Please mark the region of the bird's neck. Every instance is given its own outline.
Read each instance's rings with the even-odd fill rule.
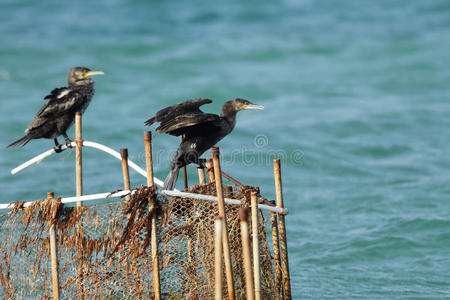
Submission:
[[[223,108],[220,116],[224,119],[230,124],[232,130],[235,126],[236,122],[236,116],[237,112],[233,110],[224,110]]]
[[[93,89],[94,87],[94,81],[92,80],[82,80],[84,81],[73,82],[69,83],[69,87],[75,89]]]

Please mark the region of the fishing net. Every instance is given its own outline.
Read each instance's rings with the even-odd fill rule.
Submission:
[[[217,202],[185,198],[156,196],[155,189],[143,186],[130,197],[124,200],[81,207],[65,207],[58,198],[40,200],[23,209],[23,203],[18,203],[0,218],[1,239],[0,276],[0,297],[20,299],[27,298],[52,298],[52,283],[49,238],[49,230],[52,223],[57,233],[60,293],[62,299],[109,299],[146,298],[154,296],[151,247],[151,220],[153,215],[157,216],[161,295],[163,299],[209,299],[214,297],[214,222],[218,214]],[[245,286],[239,218],[239,209],[249,205],[249,192],[225,187],[226,198],[241,199],[241,205],[226,205],[226,209],[236,297],[245,300]],[[264,216],[259,210],[259,244],[261,264],[261,289],[263,300],[276,298],[272,259],[267,241]],[[216,195],[214,184],[192,186],[188,192],[210,195]],[[227,291],[224,281],[225,296]]]

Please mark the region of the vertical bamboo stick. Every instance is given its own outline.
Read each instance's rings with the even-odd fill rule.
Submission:
[[[153,278],[155,298],[157,300],[161,299],[160,280],[159,266],[158,249],[156,218],[156,213],[153,213],[151,221],[151,234],[152,262]],[[149,187],[154,185],[153,176],[152,154],[151,143],[151,131],[145,131],[144,134],[145,148],[145,152],[147,172],[147,184]],[[155,204],[152,199],[149,205],[149,210],[154,208]]]
[[[53,298],[53,299],[58,300],[59,300],[60,295],[59,294],[59,281],[58,262],[57,249],[55,224],[53,223],[52,223],[49,230],[50,242],[51,265],[52,280]],[[51,199],[55,197],[53,192],[48,192],[47,195],[47,199]]]
[[[75,117],[75,132],[76,154],[76,196],[81,196],[83,193],[82,169],[82,121],[81,114],[80,112],[76,112]],[[76,203],[77,207],[82,206],[82,203],[83,202],[79,201]]]
[[[281,266],[280,258],[279,237],[277,221],[277,217],[276,213],[272,212],[270,213],[271,223],[272,238],[273,248],[273,253],[275,269],[275,286],[277,291],[278,299],[283,299],[282,273]]]
[[[187,190],[188,188],[188,184],[187,169],[185,165],[183,168],[184,187],[184,189]],[[184,140],[183,135],[180,135],[180,141],[182,144]]]
[[[120,151],[122,165],[123,181],[124,190],[130,190],[129,166],[128,163],[128,149],[124,148],[121,148]],[[140,274],[136,272],[137,270],[136,266],[137,264],[135,255],[132,256],[132,261],[131,266],[134,279],[136,283],[139,282],[139,276]],[[129,202],[132,196],[128,195],[124,197],[128,203]],[[120,262],[121,255],[119,250],[118,254],[119,260]],[[127,216],[128,220],[131,216],[131,214],[128,214]]]
[[[209,182],[210,183],[214,182],[214,174],[213,159],[209,158],[206,161],[207,171]]]
[[[150,131],[144,131],[145,152],[146,163],[147,177],[147,185],[149,186],[153,186],[154,184],[153,175],[152,156],[151,141],[152,135]]]
[[[198,171],[199,183],[200,185],[204,185],[206,183],[205,178],[204,170],[203,166],[201,166],[199,165],[197,169]]]
[[[244,267],[246,287],[246,295],[248,300],[252,300],[255,299],[254,286],[253,271],[252,273],[251,258],[250,243],[248,223],[248,208],[240,208],[240,220],[241,236],[243,252]]]
[[[229,299],[235,299],[234,283],[233,278],[232,268],[231,253],[229,244],[228,231],[227,220],[224,201],[223,191],[220,162],[220,157],[219,148],[216,146],[212,147],[212,152],[214,165],[214,169],[218,202],[219,214],[223,219],[223,246],[225,267],[228,293]]]
[[[82,196],[83,192],[82,164],[82,146],[83,142],[82,137],[82,121],[81,112],[75,112],[75,132],[76,154],[76,196]],[[84,291],[84,286],[83,263],[83,248],[77,245],[78,257],[79,255],[78,264],[78,288],[79,286],[78,295],[78,299],[83,299]],[[81,238],[83,233],[82,222],[82,217],[77,225],[78,234]],[[82,206],[82,201],[77,201],[76,206],[78,208]],[[82,244],[78,241],[78,245]]]
[[[120,153],[122,161],[122,165],[123,181],[124,190],[130,190],[130,180],[129,175],[128,156],[128,149],[126,148],[121,148],[120,151]],[[125,198],[127,202],[130,201],[130,195],[126,195]]]
[[[222,259],[223,255],[222,243],[223,237],[223,218],[219,216],[215,221],[215,300],[222,300],[223,296],[223,269],[222,265],[223,265]]]
[[[288,261],[287,240],[286,233],[285,218],[283,214],[279,214],[278,219],[278,223],[280,238],[281,257],[283,274],[283,280],[285,299],[292,299],[291,293],[290,278],[289,266]],[[282,188],[281,172],[280,161],[279,159],[274,159],[274,175],[275,181],[276,197],[277,207],[284,208]]]
[[[261,300],[261,294],[260,271],[260,265],[259,242],[259,235],[258,228],[259,224],[258,217],[258,207],[257,196],[256,192],[251,192],[251,201],[252,223],[252,232],[253,254],[253,264],[254,282],[255,296],[255,300]]]

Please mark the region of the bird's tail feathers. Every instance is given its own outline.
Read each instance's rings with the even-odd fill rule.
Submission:
[[[26,135],[16,141],[12,143],[5,148],[8,148],[14,146],[20,146],[22,147],[26,145],[32,138],[32,136],[30,135]]]
[[[179,172],[179,169],[176,165],[174,168],[173,166],[169,173],[164,182],[164,189],[167,190],[174,190],[177,180]]]

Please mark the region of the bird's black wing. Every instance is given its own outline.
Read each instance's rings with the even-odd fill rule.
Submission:
[[[160,133],[165,133],[176,136],[183,135],[191,136],[204,135],[216,130],[219,129],[223,121],[218,115],[214,114],[207,114],[201,112],[197,113],[190,113],[181,115],[176,117],[161,124],[156,130]]]
[[[60,98],[67,94],[70,90],[70,89],[66,87],[62,87],[60,88],[56,88],[52,90],[50,94],[45,97],[44,96],[44,100],[46,100],[54,98]]]
[[[82,99],[83,96],[79,93],[68,88],[57,88],[52,91],[50,95],[47,96],[43,99],[48,99],[46,103],[43,106],[37,113],[32,123],[27,127],[26,132],[32,131],[32,130],[41,126],[49,119],[56,118],[69,112],[75,112],[80,109],[83,102]]]
[[[56,117],[66,113],[70,111],[75,110],[82,106],[82,95],[79,93],[68,88],[57,88],[52,91],[50,95],[48,95],[43,99],[48,99],[45,105],[40,109],[36,115],[36,117]]]
[[[145,123],[145,125],[149,126],[156,122],[160,122],[162,125],[167,122],[179,116],[184,114],[195,113],[202,113],[199,107],[205,104],[213,102],[212,100],[205,98],[199,98],[195,99],[189,100],[181,102],[165,108],[157,112],[154,117],[148,119]]]

